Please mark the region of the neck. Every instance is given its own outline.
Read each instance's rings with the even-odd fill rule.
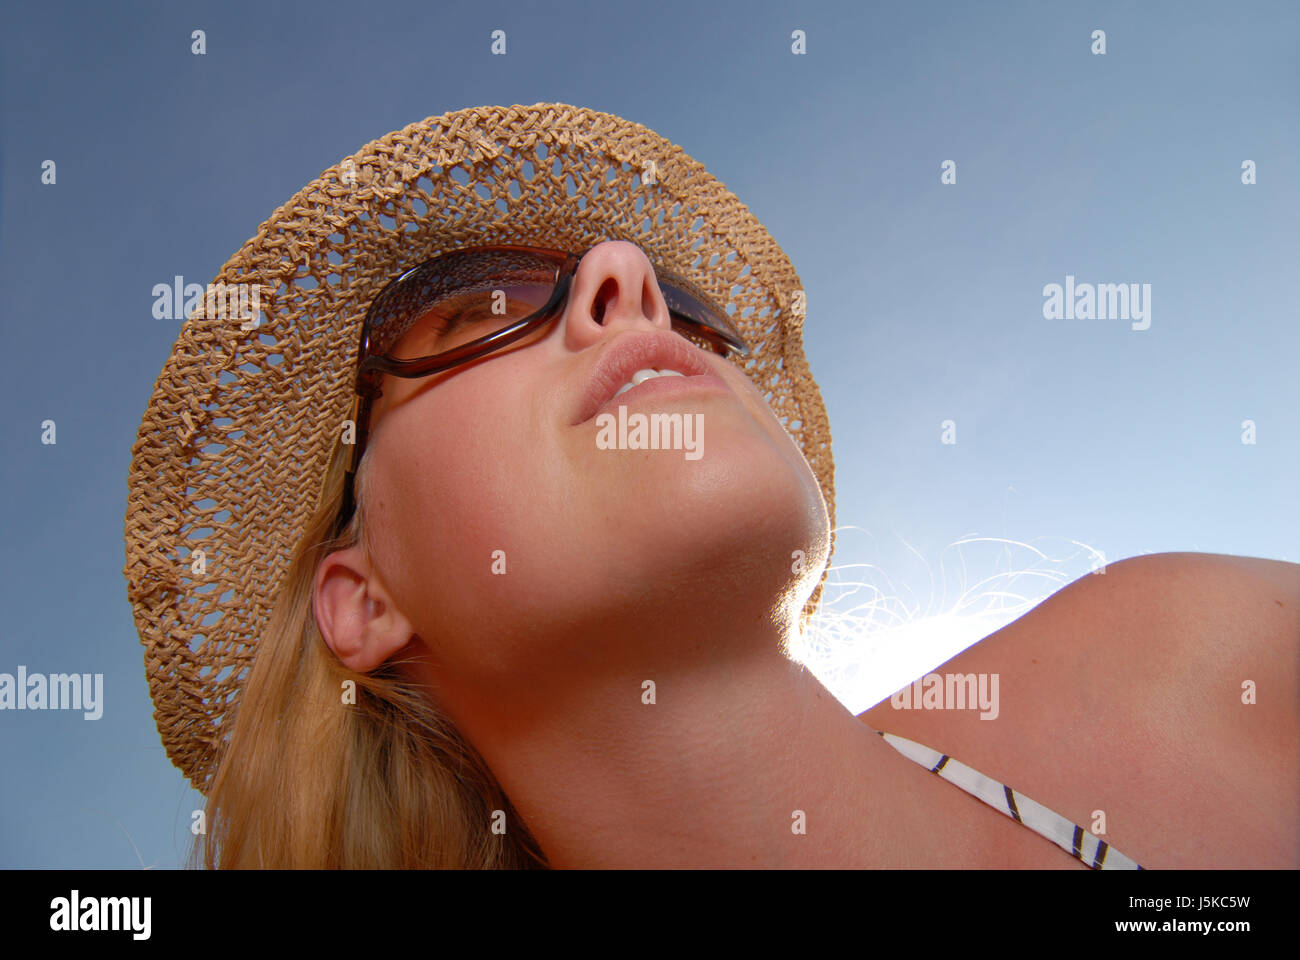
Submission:
[[[873,730],[857,719],[811,674],[779,653],[780,629],[726,644],[700,635],[695,642],[647,643],[639,648],[658,652],[637,666],[606,669],[557,691],[553,676],[530,689],[545,688],[546,696],[439,696],[450,715],[483,756],[554,868],[693,868],[872,867],[905,861],[904,839],[922,829],[914,796],[899,786],[897,757]],[[719,650],[749,652],[720,658]]]

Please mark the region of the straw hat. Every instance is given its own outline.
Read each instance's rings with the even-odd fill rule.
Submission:
[[[327,465],[338,448],[351,405],[359,328],[369,303],[393,275],[450,249],[481,242],[529,243],[580,252],[600,240],[621,239],[637,243],[654,264],[694,283],[729,314],[752,348],[748,358],[732,358],[754,381],[812,466],[834,523],[833,466],[828,416],[803,354],[803,287],[788,257],[743,204],[683,150],[647,128],[612,115],[567,105],[539,103],[532,106],[483,106],[432,117],[375,140],[328,169],[281,206],[225,264],[207,290],[257,291],[233,310],[211,302],[192,310],[157,381],[133,448],[125,523],[126,575],[158,726],[168,757],[205,793],[234,706],[293,553],[321,499]],[[804,609],[804,621],[817,608],[825,576]]]

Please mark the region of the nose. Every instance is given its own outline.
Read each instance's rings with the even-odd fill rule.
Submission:
[[[566,344],[572,349],[579,350],[627,329],[671,330],[671,322],[667,306],[657,282],[652,265],[642,250],[634,244],[626,241],[605,241],[594,246],[585,254],[571,282],[564,318]]]

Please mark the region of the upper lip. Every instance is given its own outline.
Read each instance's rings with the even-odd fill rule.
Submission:
[[[690,344],[678,334],[665,331],[626,332],[614,338],[596,360],[581,393],[574,424],[582,423],[594,416],[601,406],[640,369],[654,368],[675,370],[686,376],[716,375],[715,371],[706,361],[701,349]]]

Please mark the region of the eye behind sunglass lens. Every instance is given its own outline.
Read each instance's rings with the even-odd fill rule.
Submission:
[[[410,360],[438,354],[505,329],[535,314],[545,306],[554,292],[554,283],[525,283],[497,282],[491,288],[479,287],[463,291],[455,291],[422,308],[405,333],[388,351],[388,355],[398,360]]]
[[[370,334],[368,352],[372,355],[388,355],[397,358],[426,355],[415,353],[415,344],[450,332],[459,319],[499,318],[500,328],[523,317],[519,312],[534,304],[533,311],[541,308],[553,292],[560,275],[561,263],[552,255],[539,251],[489,249],[460,251],[444,255],[407,272],[384,289],[372,305],[367,317]],[[414,337],[407,337],[418,324]]]

